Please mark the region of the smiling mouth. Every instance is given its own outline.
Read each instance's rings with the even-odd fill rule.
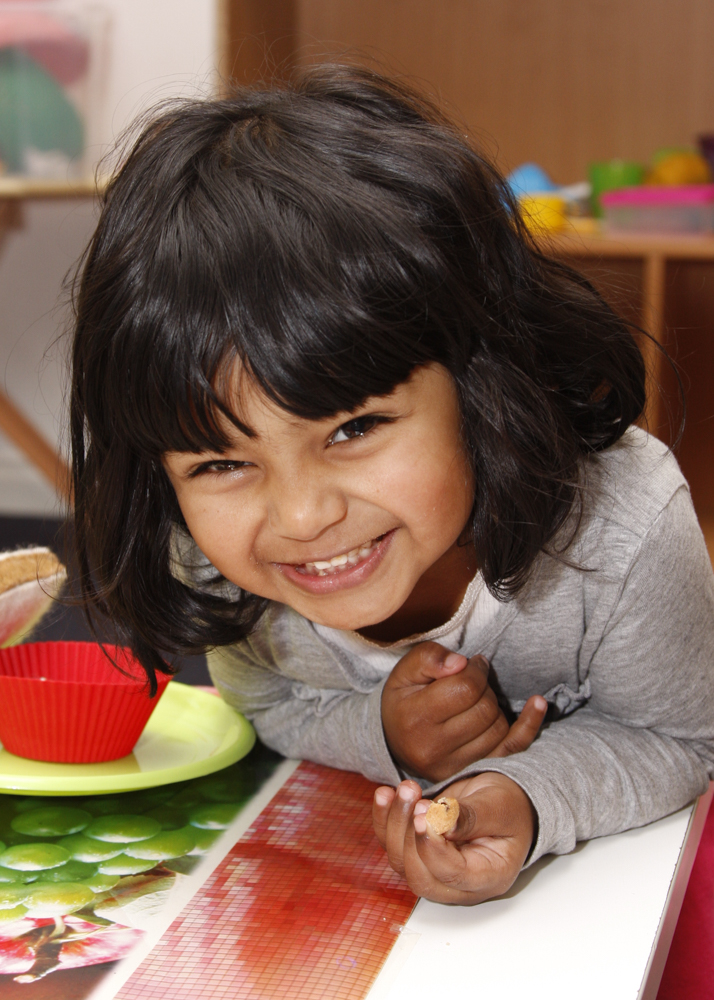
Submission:
[[[306,562],[302,564],[293,564],[292,568],[301,575],[322,577],[331,576],[352,568],[364,561],[370,556],[385,537],[386,533],[370,541],[341,554],[335,556],[328,560],[319,560],[312,562]]]

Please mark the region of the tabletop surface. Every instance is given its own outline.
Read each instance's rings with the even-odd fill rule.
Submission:
[[[448,971],[450,995],[569,999],[654,1000],[710,797],[650,826],[579,845],[571,855],[545,858],[523,872],[507,895],[467,909],[418,901],[391,869],[371,830],[370,803],[375,786],[360,776],[305,762],[286,761],[258,746],[248,757],[225,770],[186,782],[112,796],[81,796],[71,801],[0,795],[0,837],[9,847],[0,863],[0,1000],[227,1000],[333,1000],[427,1000],[444,992],[444,973]],[[12,869],[26,850],[37,870]],[[63,837],[71,820],[86,831]],[[64,901],[79,894],[79,902],[63,910]]]
[[[654,999],[708,805],[709,797],[700,805],[697,823],[692,806],[647,827],[581,844],[569,856],[547,856],[522,873],[511,891],[504,897],[469,908],[449,908],[423,900],[419,902],[369,996],[369,1000],[411,1000],[435,996],[447,967],[455,996],[528,997],[532,1000],[621,1000]],[[658,953],[659,935],[665,936],[664,954]],[[650,966],[657,981],[646,982]],[[676,908],[665,921],[668,902]]]

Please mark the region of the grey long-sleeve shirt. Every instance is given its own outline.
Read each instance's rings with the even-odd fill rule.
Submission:
[[[486,655],[511,706],[517,712],[532,694],[545,694],[559,717],[547,725],[529,749],[512,757],[478,761],[450,779],[492,770],[509,776],[527,792],[538,814],[539,834],[530,861],[545,853],[570,851],[577,841],[645,824],[679,808],[704,791],[714,768],[714,578],[686,484],[673,457],[659,441],[634,428],[616,445],[583,466],[583,513],[576,535],[563,560],[540,555],[528,584],[513,601],[498,604],[485,616],[476,578],[455,618],[444,627],[382,651],[396,662],[414,642],[432,637],[459,653]],[[361,654],[357,637],[314,626],[287,606],[273,604],[248,640],[209,653],[210,672],[223,697],[252,720],[262,740],[283,754],[362,773],[379,783],[396,784],[401,778],[387,748],[381,722],[381,693],[388,671],[367,642]],[[434,794],[450,782],[432,786],[422,781],[425,794]]]

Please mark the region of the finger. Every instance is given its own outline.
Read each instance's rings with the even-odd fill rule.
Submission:
[[[469,659],[469,666],[476,668],[482,673],[485,678],[488,678],[490,671],[490,663],[483,655],[477,654]]]
[[[437,678],[418,695],[428,706],[428,716],[431,721],[437,723],[446,722],[476,706],[484,696],[498,711],[496,698],[488,685],[487,677],[489,668],[488,662],[480,656],[471,659],[459,670]]]
[[[438,884],[438,901],[456,904],[473,904],[506,891],[513,880],[511,868],[506,863],[501,849],[506,845],[500,841],[494,842],[493,838],[476,839],[471,830],[466,843],[458,844],[449,838],[456,835],[451,834],[446,838],[430,832],[423,817],[415,817],[415,845],[417,854],[434,883]],[[429,897],[435,899],[433,886]]]
[[[445,721],[439,727],[439,752],[431,754],[415,773],[419,773],[433,782],[439,781],[458,773],[465,767],[488,756],[507,736],[509,729],[508,723],[500,709],[493,694],[489,692],[489,699],[483,699],[466,712]]]
[[[432,873],[417,849],[416,843],[417,835],[417,828],[423,832],[426,814],[431,803],[429,800],[419,799],[414,807],[410,834],[405,840],[404,859],[404,876],[414,893],[437,902],[466,904],[477,901],[470,898],[470,894],[456,890],[450,885],[441,883]],[[449,844],[450,849],[457,850],[453,844]]]
[[[517,719],[510,728],[506,736],[487,756],[492,757],[503,757],[524,751],[531,745],[537,736],[546,714],[548,704],[544,697],[537,695],[529,699]]]
[[[478,698],[465,706],[460,712],[453,712],[440,720],[444,740],[455,749],[481,737],[500,719],[498,739],[491,743],[490,750],[507,735],[508,723],[499,706],[495,693],[487,686]],[[438,691],[438,700],[435,696],[431,712],[443,711],[449,704],[447,696]],[[458,695],[454,695],[451,703],[453,708],[458,707]]]
[[[389,812],[392,803],[396,793],[395,789],[388,786],[381,786],[375,790],[372,809],[373,827],[378,840],[383,848],[386,846],[386,835]]]
[[[439,644],[431,641],[420,643],[407,653],[393,669],[388,682],[391,687],[400,687],[430,684],[433,680],[463,671],[469,662],[465,656],[451,652]]]
[[[414,806],[421,797],[421,790],[417,783],[409,779],[400,783],[390,807],[386,825],[385,846],[390,864],[394,870],[403,875],[404,868],[405,840],[413,836],[412,821]]]

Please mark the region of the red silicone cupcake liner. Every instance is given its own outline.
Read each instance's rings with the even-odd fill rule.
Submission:
[[[169,680],[169,675],[158,674],[158,695],[150,699],[145,673],[129,651],[116,647],[105,647],[109,654],[130,676],[120,672],[96,643],[59,642],[28,644],[0,650],[0,740],[6,750],[16,755],[42,761],[69,763],[103,762],[120,758],[131,753]]]

